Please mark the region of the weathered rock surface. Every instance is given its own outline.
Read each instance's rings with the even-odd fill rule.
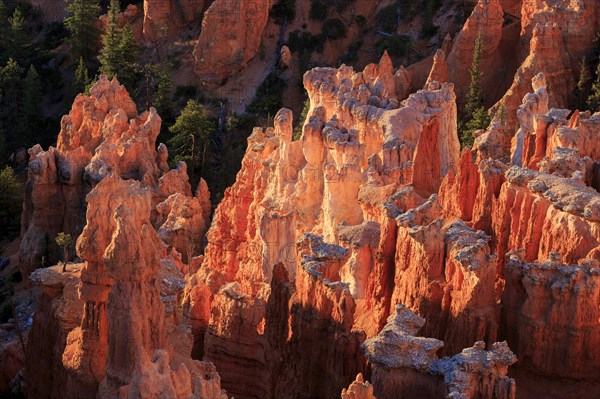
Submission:
[[[505,342],[495,343],[486,352],[484,342],[478,341],[473,347],[465,349],[459,354],[441,359],[437,359],[436,352],[444,346],[444,342],[431,338],[414,336],[425,325],[425,319],[416,315],[403,305],[397,305],[395,313],[391,315],[385,327],[376,337],[366,340],[364,344],[365,354],[374,367],[372,377],[376,398],[418,397],[423,398],[503,398],[510,399],[515,398],[515,380],[506,377],[508,366],[516,362],[516,357],[510,350]]]
[[[27,262],[40,254],[40,241],[54,232],[67,231],[77,238],[77,255],[85,264],[68,264],[66,273],[59,272],[58,268],[38,269],[30,279],[43,290],[29,335],[27,351],[28,396],[39,398],[71,397],[186,398],[226,398],[220,387],[220,378],[211,364],[191,360],[193,342],[189,327],[181,324],[177,309],[177,299],[185,285],[184,275],[189,272],[199,251],[210,214],[209,192],[205,182],[201,181],[194,197],[191,192],[184,163],[169,172],[166,146],[155,147],[161,121],[153,108],[139,116],[129,94],[116,82],[103,78],[91,89],[90,97],[78,95],[70,114],[63,118],[57,147],[44,152],[38,145],[31,149],[32,159],[29,166],[28,197],[24,206],[21,257]],[[78,216],[84,211],[87,217],[81,222]]]
[[[203,83],[210,87],[218,86],[230,75],[244,68],[249,61],[257,55],[261,41],[261,37],[268,20],[271,0],[257,1],[233,0],[214,0],[203,16],[201,33],[194,50],[195,63],[194,68],[195,72]]]
[[[480,67],[485,81],[487,72],[493,71],[494,65],[498,65],[500,61],[497,49],[502,37],[503,11],[499,0],[479,0],[463,27],[452,43],[452,49],[447,55],[447,66],[449,77],[449,81],[454,83],[457,88],[457,94],[462,100],[468,91],[470,82],[469,67],[472,63],[476,40],[480,35],[483,44]]]
[[[341,395],[342,399],[377,399],[373,394],[373,386],[367,382],[364,381],[362,374],[359,373],[357,376],[355,381],[351,383],[348,389],[343,389]]]
[[[508,342],[524,365],[543,375],[557,375],[578,379],[596,380],[600,372],[600,365],[597,355],[597,346],[600,339],[600,326],[597,321],[599,316],[600,291],[598,282],[600,278],[600,263],[597,259],[584,261],[579,265],[566,265],[560,262],[560,257],[553,253],[546,261],[538,263],[527,263],[524,259],[522,250],[509,253],[509,259],[506,264],[506,288],[504,294],[503,324]]]
[[[156,209],[162,201],[168,201],[160,207],[162,214],[163,236],[168,244],[180,250],[187,260],[188,253],[198,254],[198,242],[206,227],[210,211],[207,207],[209,196],[205,183],[201,184],[196,197],[192,197],[184,163],[170,172],[166,162],[168,154],[164,144],[156,148],[156,139],[160,131],[161,119],[153,108],[139,115],[134,103],[125,89],[115,80],[110,81],[103,76],[90,90],[90,96],[79,95],[75,100],[70,113],[62,118],[57,148],[51,147],[45,152],[38,144],[30,149],[30,159],[22,219],[22,235],[20,257],[22,274],[26,276],[41,264],[41,258],[46,257],[46,264],[51,264],[59,259],[58,248],[54,243],[54,238],[58,232],[64,231],[76,238],[85,226],[86,196],[96,184],[110,174],[140,181],[152,192],[152,221],[156,223]],[[186,235],[198,237],[189,251]],[[168,196],[179,194],[176,199],[168,200]],[[197,212],[185,211],[192,206]]]
[[[27,372],[31,376],[29,396],[40,397],[156,398],[161,397],[184,398],[227,398],[220,388],[220,379],[210,365],[191,360],[192,341],[185,336],[191,332],[165,321],[165,308],[158,277],[162,257],[166,256],[165,247],[150,221],[152,193],[136,180],[123,180],[115,174],[109,174],[87,196],[87,223],[77,242],[77,253],[86,262],[64,274],[55,269],[41,269],[32,275],[32,280],[43,287],[45,295],[37,312],[29,338]]]
[[[144,0],[143,39],[148,42],[155,42],[165,38],[182,28],[187,24],[191,24],[200,20],[204,11],[210,4],[211,0]]]

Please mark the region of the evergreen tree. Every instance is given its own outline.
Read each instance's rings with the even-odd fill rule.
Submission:
[[[591,94],[588,98],[587,103],[588,106],[592,112],[596,112],[600,111],[600,62],[599,62],[596,69],[596,78],[592,86]]]
[[[190,180],[195,183],[195,171],[199,168],[202,173],[206,157],[206,152],[209,141],[210,132],[214,130],[213,124],[207,119],[205,110],[202,105],[193,100],[189,100],[174,124],[168,130],[174,135],[169,141],[170,147],[174,149],[175,156],[173,162],[186,161],[188,165]]]
[[[118,16],[120,9],[120,4],[118,0],[111,0],[107,16],[107,28],[102,38],[102,47],[98,58],[101,65],[100,72],[112,78],[116,76],[122,84],[131,90],[135,81],[136,74],[135,69],[138,50],[130,27],[127,25],[123,28],[119,28],[118,23]]]
[[[23,101],[22,114],[25,137],[27,146],[31,145],[41,129],[42,99],[42,87],[40,79],[35,67],[31,65],[25,78],[23,86]]]
[[[4,67],[0,68],[0,128],[5,134],[5,155],[8,155],[18,147],[21,138],[23,134],[23,120],[19,117],[22,100],[22,78],[23,70],[16,61],[11,58]]]
[[[12,240],[18,236],[20,228],[20,218],[22,206],[22,188],[15,175],[13,169],[8,166],[0,170],[0,226],[3,226],[0,233],[0,238]]]
[[[75,72],[73,83],[73,91],[74,89],[73,97],[80,93],[84,93],[88,84],[90,83],[89,74],[88,70],[85,64],[83,57],[80,57],[78,66]]]
[[[160,115],[164,117],[170,117],[172,114],[172,96],[171,98],[172,81],[168,69],[160,69],[159,72],[156,87],[155,96],[153,101],[153,105],[157,110]]]
[[[6,34],[6,49],[8,57],[15,59],[18,63],[26,63],[29,59],[28,43],[29,43],[26,21],[20,8],[16,7],[12,16],[8,20],[8,31]]]
[[[5,49],[6,47],[6,39],[8,31],[8,16],[6,8],[4,4],[3,0],[0,0],[0,49]]]
[[[587,97],[587,87],[589,80],[590,82],[591,77],[588,66],[585,57],[581,60],[580,69],[580,75],[575,89],[575,93],[577,100],[577,107],[581,110],[584,106],[585,100]]]
[[[67,0],[67,5],[66,9],[69,15],[64,21],[65,26],[70,33],[70,39],[72,48],[77,56],[86,59],[90,59],[95,53],[98,46],[98,39],[99,31],[96,25],[100,11],[100,6],[96,0]]]
[[[481,71],[480,66],[483,49],[483,39],[480,32],[476,38],[472,64],[470,70],[470,74],[471,80],[462,118],[459,124],[459,130],[461,133],[460,140],[463,147],[471,146],[474,141],[473,132],[480,129],[484,129],[490,124],[490,118],[483,104],[483,98],[481,88]]]

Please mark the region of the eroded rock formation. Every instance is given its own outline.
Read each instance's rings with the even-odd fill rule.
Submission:
[[[201,33],[194,50],[194,56],[195,60],[194,69],[201,81],[209,87],[215,87],[221,85],[222,81],[232,74],[244,68],[250,59],[257,55],[261,41],[261,37],[268,20],[271,0],[258,1],[232,0],[214,0],[203,16]]]
[[[204,11],[212,1],[208,0],[144,0],[144,1],[143,37],[145,41],[151,42],[155,42],[165,38],[180,29],[187,24],[192,24],[200,20]]]
[[[377,336],[364,342],[366,356],[374,366],[372,378],[376,398],[397,398],[399,393],[403,397],[436,398],[475,398],[514,399],[516,393],[514,380],[506,376],[508,367],[516,361],[516,357],[510,350],[505,342],[496,343],[486,352],[484,342],[478,341],[474,345],[451,357],[437,359],[436,352],[445,344],[437,339],[414,336],[425,325],[425,319],[416,315],[403,305],[397,305],[395,312],[390,317],[387,324]]]
[[[22,223],[22,234],[20,256],[22,274],[26,276],[41,265],[41,258],[45,257],[46,265],[58,260],[58,248],[54,243],[54,237],[62,231],[77,237],[85,226],[86,196],[95,185],[110,174],[140,181],[152,192],[152,207],[151,222],[160,230],[165,242],[181,251],[185,258],[197,255],[199,242],[207,228],[210,211],[209,196],[205,183],[201,183],[196,196],[192,196],[185,164],[180,164],[177,169],[169,170],[167,163],[168,149],[162,144],[156,149],[156,139],[160,131],[161,119],[153,108],[139,115],[134,103],[125,89],[115,80],[111,81],[103,77],[90,89],[90,96],[79,95],[75,100],[70,113],[62,118],[57,148],[51,147],[45,152],[38,144],[29,150],[30,158]]]

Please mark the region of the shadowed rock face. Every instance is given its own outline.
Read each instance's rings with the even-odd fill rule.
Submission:
[[[157,42],[172,34],[187,25],[191,26],[194,22],[198,22],[206,8],[211,4],[212,0],[144,0],[143,39],[147,42]]]
[[[510,350],[505,342],[494,343],[490,350],[486,351],[484,342],[478,341],[474,345],[451,357],[437,359],[436,352],[445,344],[440,340],[414,336],[426,324],[424,319],[416,315],[403,305],[398,305],[385,326],[376,337],[366,340],[363,346],[367,357],[374,366],[372,378],[376,398],[395,398],[400,391],[409,397],[454,398],[463,398],[486,397],[499,399],[504,398],[508,399],[515,398],[515,380],[506,377],[508,366],[516,362],[516,357]]]

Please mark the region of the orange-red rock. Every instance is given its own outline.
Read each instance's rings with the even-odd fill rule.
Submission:
[[[220,86],[224,79],[244,68],[251,59],[257,55],[261,41],[261,37],[268,20],[271,1],[215,0],[203,15],[201,32],[193,52],[195,60],[194,70],[202,83],[210,87]]]
[[[77,238],[85,224],[85,195],[100,181],[111,173],[126,179],[136,179],[152,191],[152,217],[153,223],[157,216],[156,206],[173,194],[179,193],[179,201],[174,201],[162,207],[165,240],[183,253],[187,260],[187,244],[180,238],[176,239],[171,231],[182,231],[181,225],[197,236],[202,235],[205,230],[210,211],[207,207],[209,196],[205,183],[201,183],[196,198],[192,198],[185,163],[170,172],[166,163],[167,148],[163,145],[156,149],[156,139],[160,131],[161,119],[153,108],[139,115],[134,103],[125,89],[114,78],[111,82],[103,76],[90,90],[90,96],[79,95],[75,100],[71,112],[63,117],[57,146],[45,151],[38,145],[31,148],[26,195],[22,217],[22,235],[20,257],[22,271],[25,276],[41,265],[42,256],[46,257],[46,265],[59,260],[58,248],[53,242],[57,233],[63,231]],[[174,211],[166,209],[178,203],[176,212],[183,211],[186,201],[194,204],[199,212],[175,215]],[[191,253],[198,254],[197,247]]]
[[[143,39],[148,42],[155,42],[165,38],[176,32],[187,24],[191,24],[199,20],[210,1],[198,0],[185,0],[181,1],[169,0],[144,0]]]

